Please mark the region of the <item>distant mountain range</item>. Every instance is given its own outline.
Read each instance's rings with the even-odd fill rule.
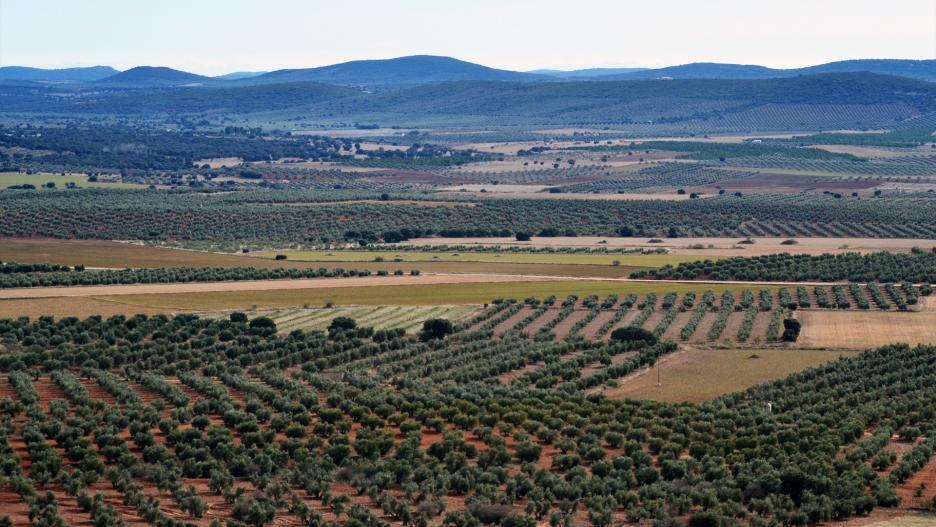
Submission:
[[[120,72],[108,66],[81,67],[61,69],[49,69],[15,66],[0,67],[0,80],[43,82],[92,82],[112,76]]]
[[[413,56],[382,60],[366,60],[354,61],[316,68],[277,70],[246,80],[251,83],[304,82],[319,82],[331,84],[359,86],[410,86],[433,83],[468,80],[483,81],[533,81],[542,80],[539,75],[496,69],[447,57],[423,55]]]
[[[286,116],[300,115],[309,122],[371,123],[415,127],[422,123],[476,123],[506,120],[513,122],[549,124],[572,123],[623,123],[636,126],[653,126],[682,131],[771,129],[802,130],[889,126],[925,115],[936,117],[936,83],[900,77],[861,72],[816,74],[774,79],[694,79],[613,81],[567,80],[560,82],[498,81],[467,80],[427,84],[391,90],[370,90],[315,82],[243,83],[210,79],[205,88],[167,88],[163,85],[122,87],[119,82],[60,85],[0,83],[1,112],[24,113],[134,116],[145,119],[171,114],[174,119],[194,115],[237,116],[273,112]],[[165,82],[199,83],[203,78],[172,71],[128,70],[119,79],[135,83],[137,74],[156,75]]]
[[[562,78],[597,78],[612,75],[627,74],[646,70],[649,68],[589,68],[585,69],[570,70],[542,69],[532,70],[526,73]]]
[[[267,71],[259,71],[255,72],[243,71],[241,72],[234,72],[222,75],[216,77],[217,79],[230,80],[239,80],[251,78],[259,76],[268,73]]]
[[[222,82],[215,78],[203,76],[166,67],[140,66],[97,80],[102,83],[126,85],[139,84],[176,86],[187,85],[212,84]]]
[[[795,69],[776,69],[755,65],[722,64],[716,63],[695,63],[656,69],[649,69],[602,76],[600,80],[643,80],[667,78],[680,79],[757,79],[780,78],[827,73],[842,73],[865,72],[906,77],[936,82],[936,60],[863,59],[842,61]]]
[[[0,68],[0,81],[59,83],[97,83],[128,87],[217,86],[240,86],[300,82],[312,82],[361,88],[396,89],[444,82],[465,81],[557,82],[572,80],[608,81],[621,80],[686,79],[756,79],[783,78],[824,73],[868,72],[936,82],[936,60],[867,59],[842,61],[795,69],[774,69],[756,65],[697,63],[654,69],[626,68],[597,68],[567,71],[541,69],[528,72],[521,72],[497,69],[448,57],[424,55],[417,55],[383,60],[361,60],[314,68],[277,70],[268,72],[238,72],[216,77],[203,76],[166,67],[140,66],[121,72],[107,66],[98,66],[86,68],[46,69],[12,66]]]

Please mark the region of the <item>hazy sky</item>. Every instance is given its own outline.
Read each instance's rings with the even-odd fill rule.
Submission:
[[[850,58],[936,58],[936,0],[377,0],[0,0],[0,65],[62,67],[104,64],[123,69],[137,65],[163,65],[205,74],[317,66],[350,60],[420,54],[446,55],[505,69],[660,66],[699,61],[754,63],[775,67],[794,67]]]

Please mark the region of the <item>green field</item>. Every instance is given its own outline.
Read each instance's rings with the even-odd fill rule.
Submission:
[[[143,185],[117,182],[89,182],[87,175],[74,174],[64,175],[40,173],[42,174],[29,174],[9,172],[0,172],[0,190],[12,186],[26,184],[31,184],[36,186],[37,190],[48,190],[43,186],[50,181],[56,183],[56,189],[64,189],[68,183],[73,183],[80,188],[103,188],[118,189],[143,188]]]
[[[289,332],[297,329],[308,330],[325,330],[335,317],[351,317],[361,326],[372,327],[376,329],[402,328],[411,333],[419,330],[425,320],[433,318],[443,318],[454,321],[459,321],[475,313],[479,307],[462,305],[450,306],[445,305],[433,306],[342,306],[327,308],[280,310],[248,313],[250,317],[262,315],[269,317],[275,321],[280,332]]]
[[[306,305],[321,306],[330,303],[336,305],[429,305],[484,304],[496,298],[514,298],[520,300],[530,296],[542,298],[552,295],[562,298],[572,293],[582,297],[592,294],[604,296],[614,292],[619,295],[674,292],[703,291],[711,289],[717,293],[727,289],[740,291],[743,286],[709,283],[624,282],[592,280],[554,280],[550,281],[473,283],[451,284],[380,286],[312,289],[150,294],[92,297],[125,305],[130,313],[137,307],[173,311],[185,311],[189,310],[208,311],[232,309],[297,307]],[[59,298],[59,304],[66,305],[72,298]]]
[[[700,258],[694,255],[644,254],[537,253],[507,252],[498,253],[494,252],[389,251],[268,251],[253,253],[254,257],[273,258],[278,254],[287,255],[288,260],[299,261],[330,262],[372,262],[376,261],[395,262],[464,262],[581,265],[617,265],[633,267],[660,267],[666,264],[674,264],[696,261]]]

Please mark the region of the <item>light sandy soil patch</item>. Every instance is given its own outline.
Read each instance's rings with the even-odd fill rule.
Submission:
[[[194,163],[200,166],[206,164],[208,164],[210,168],[233,167],[237,166],[243,163],[242,159],[238,157],[225,157],[223,158],[212,158],[195,160]]]
[[[525,194],[543,192],[550,188],[550,185],[503,184],[494,185],[488,184],[465,184],[443,187],[438,190],[441,192],[453,192],[462,194],[469,193],[473,194],[482,192],[480,190],[485,190],[485,194]]]
[[[397,136],[402,140],[407,132],[414,131],[424,132],[430,130],[426,129],[412,129],[408,128],[404,130],[393,128],[377,128],[371,129],[343,128],[341,129],[322,129],[302,130],[292,131],[290,135],[314,135],[334,137],[362,138],[367,137],[374,137]]]
[[[410,148],[411,144],[405,144],[405,138],[400,138],[400,144],[381,143],[371,142],[361,142],[359,143],[362,149],[367,151],[374,150],[378,150],[382,149],[385,150],[404,151]]]
[[[710,350],[693,348],[669,354],[659,361],[654,368],[643,368],[619,380],[617,387],[595,389],[608,397],[620,399],[648,399],[675,402],[700,402],[727,393],[744,389],[763,382],[784,377],[792,373],[846,356],[853,356],[855,352],[800,350],[768,350],[756,349],[734,350]],[[658,374],[661,386],[657,386]]]
[[[788,132],[786,133],[750,134],[741,134],[719,135],[697,136],[692,137],[688,136],[664,136],[634,139],[633,141],[638,143],[653,141],[670,141],[716,143],[740,143],[748,140],[757,139],[788,139],[800,135],[805,135],[813,132]]]
[[[924,312],[931,311],[936,311],[936,296],[930,296],[926,297],[920,297],[918,302],[919,310]]]
[[[364,173],[387,172],[386,168],[377,167],[355,166],[337,162],[301,161],[293,162],[285,164],[281,161],[276,162],[290,168],[316,169],[323,170],[337,170],[338,172],[353,173]],[[264,165],[269,163],[265,161],[249,163],[253,165]]]
[[[861,157],[874,157],[883,158],[900,157],[914,154],[920,151],[916,149],[899,149],[879,147],[854,145],[812,145],[812,147],[835,153],[849,154]]]
[[[531,148],[539,146],[548,146],[553,150],[559,150],[570,147],[591,145],[591,141],[577,140],[563,140],[559,141],[537,141],[505,142],[495,143],[488,142],[476,143],[464,143],[452,145],[456,149],[474,149],[483,153],[493,153],[515,155],[519,149],[528,150]],[[549,150],[544,155],[550,155]],[[607,144],[603,140],[600,144]]]
[[[929,181],[917,183],[897,182],[885,182],[880,184],[875,188],[885,191],[912,192],[923,192],[936,191],[936,183],[929,179]]]
[[[504,282],[531,281],[544,281],[542,277],[528,277],[513,275],[440,275],[333,278],[289,280],[273,280],[168,284],[147,284],[25,288],[0,290],[0,299],[14,299],[62,297],[84,297],[187,293],[283,290],[385,286]]]
[[[799,310],[794,314],[802,323],[802,331],[796,345],[802,348],[832,348],[863,349],[900,342],[911,344],[936,344],[936,311],[915,312],[849,311],[837,311]]]
[[[671,254],[698,255],[701,260],[711,256],[752,256],[777,253],[808,254],[887,251],[896,252],[909,252],[914,246],[928,250],[936,247],[936,240],[918,239],[836,238],[796,238],[796,245],[785,245],[781,243],[789,238],[753,238],[755,244],[739,244],[744,238],[718,238],[708,237],[686,238],[662,238],[660,243],[650,243],[648,238],[631,238],[582,236],[578,237],[534,237],[528,242],[518,242],[515,238],[503,237],[475,238],[422,238],[409,240],[405,245],[459,245],[549,247],[590,247],[667,249]]]
[[[893,509],[877,507],[868,516],[862,517],[853,517],[843,522],[830,522],[829,525],[837,525],[841,527],[933,527],[936,523],[936,515],[924,513],[908,513],[908,511],[901,509]]]

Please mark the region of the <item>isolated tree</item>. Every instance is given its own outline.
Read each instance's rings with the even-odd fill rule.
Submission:
[[[331,331],[337,330],[341,331],[353,329],[357,327],[357,324],[355,320],[349,317],[337,317],[333,319],[328,328]]]
[[[653,333],[643,328],[629,326],[616,329],[611,334],[611,339],[617,341],[643,341],[650,345],[655,344],[657,340]]]
[[[426,341],[445,338],[444,337],[454,332],[454,326],[450,320],[436,318],[427,320],[423,323],[423,328],[420,334],[420,339]]]

